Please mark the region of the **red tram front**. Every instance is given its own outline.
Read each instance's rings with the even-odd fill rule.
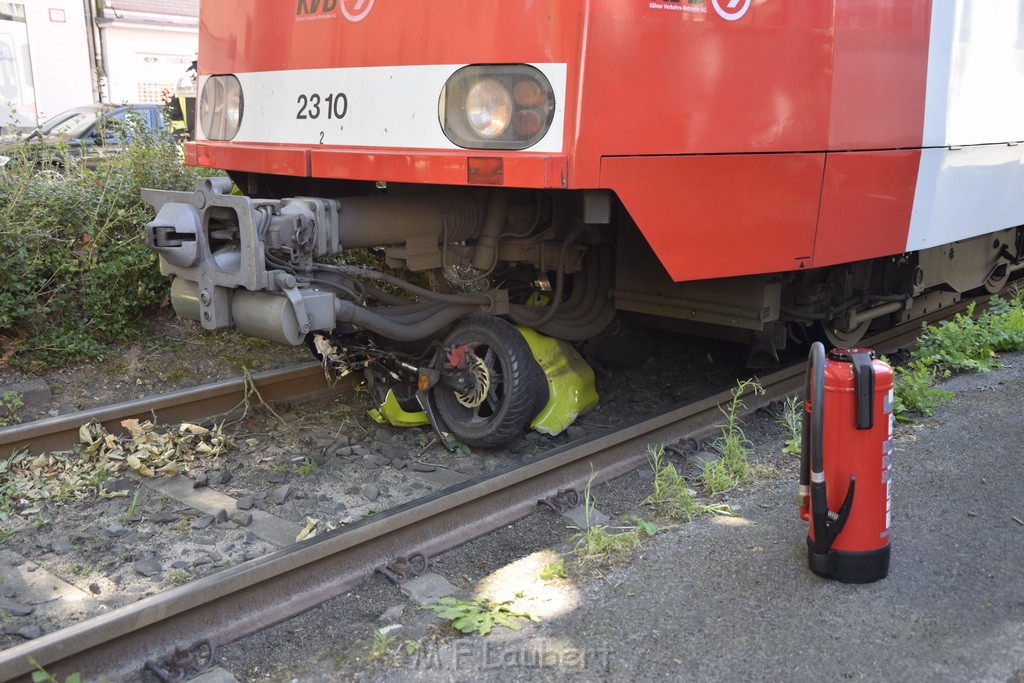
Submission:
[[[226,171],[229,177],[202,182],[194,193],[146,191],[158,215],[147,227],[148,244],[159,253],[177,311],[211,329],[229,326],[289,344],[311,343],[326,363],[343,372],[377,366],[378,377],[405,388],[406,399],[478,445],[497,445],[535,419],[552,397],[524,329],[570,344],[595,339],[626,315],[752,344],[752,361],[770,360],[793,338],[821,337],[836,345],[853,345],[869,328],[913,319],[981,287],[997,292],[1024,263],[1024,178],[1021,173],[1024,132],[1024,49],[1017,42],[1022,0],[538,0],[520,3],[409,3],[392,0],[204,0],[200,8],[198,136],[185,147],[190,164]],[[362,247],[375,247],[403,278],[331,258]]]

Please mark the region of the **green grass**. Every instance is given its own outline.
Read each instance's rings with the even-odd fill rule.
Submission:
[[[577,541],[574,550],[581,564],[588,565],[610,565],[624,562],[630,558],[635,550],[641,546],[642,541],[638,528],[626,526],[622,527],[610,527],[603,525],[589,528],[576,536]]]
[[[167,374],[166,379],[168,382],[177,383],[184,379],[195,377],[195,373],[191,370],[186,368],[179,368],[173,370]]]
[[[718,407],[725,418],[725,422],[715,426],[721,432],[710,444],[713,449],[719,453],[719,459],[707,463],[703,466],[701,480],[706,490],[712,495],[727,491],[746,482],[753,473],[748,459],[754,452],[753,445],[745,435],[739,415],[746,408],[741,396],[749,392],[755,395],[764,394],[765,390],[756,379],[739,380],[731,392],[731,399],[726,405]]]
[[[713,496],[734,489],[738,484],[737,479],[732,475],[729,466],[721,459],[707,462],[702,466],[700,479],[706,492]]]
[[[786,428],[787,435],[783,450],[786,454],[800,455],[802,446],[802,423],[804,412],[804,403],[798,395],[788,396],[783,406],[783,411],[777,421]]]
[[[0,427],[4,427],[21,423],[20,409],[24,406],[22,396],[13,390],[8,390],[0,394]]]
[[[648,526],[637,524],[614,527],[603,525],[592,525],[591,520],[595,507],[595,502],[590,490],[594,475],[592,474],[584,491],[584,504],[586,528],[571,538],[575,541],[573,551],[582,565],[610,565],[626,561],[631,557],[633,552],[641,546],[642,540],[641,532],[651,537],[657,533],[657,527],[652,524]]]
[[[167,574],[167,579],[172,585],[177,586],[182,585],[188,581],[188,574],[184,569],[178,568],[172,568]]]
[[[371,650],[371,657],[380,657],[390,653],[390,646],[398,637],[380,631],[376,628],[373,632],[373,642]]]
[[[138,509],[139,497],[141,493],[141,485],[136,490],[136,491],[130,504],[122,520],[123,521],[127,521],[134,517]]]
[[[1017,292],[1008,300],[996,296],[991,299],[990,309],[974,317],[975,304],[971,304],[965,313],[960,313],[936,326],[925,325],[912,356],[913,360],[944,373],[967,372],[983,372],[1001,367],[997,353],[1024,349],[1024,304],[1021,293]]]
[[[71,562],[66,565],[63,568],[66,574],[73,576],[82,577],[88,576],[97,571],[97,567],[90,565],[81,564],[77,562]]]
[[[678,473],[674,465],[666,459],[664,447],[650,448],[647,454],[654,473],[651,495],[646,498],[642,504],[652,506],[656,517],[689,523],[696,516],[704,514],[717,515],[733,515],[732,509],[728,504],[700,502],[684,476]]]

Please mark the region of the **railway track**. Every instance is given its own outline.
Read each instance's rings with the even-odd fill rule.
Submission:
[[[707,431],[721,417],[717,406],[730,398],[729,389],[640,420],[610,428],[544,454],[519,466],[488,473],[358,522],[165,591],[135,603],[0,652],[0,680],[30,680],[33,659],[58,677],[79,671],[118,680],[139,678],[147,660],[161,660],[181,647],[205,640],[222,645],[288,618],[352,589],[395,558],[419,553],[431,557],[531,514],[541,501],[568,489],[582,489],[591,478],[598,484],[644,464],[647,444],[672,442]],[[159,406],[144,401],[121,405],[120,410],[148,416],[153,409],[166,421],[168,407],[181,412],[181,419],[194,419],[200,413],[224,412],[238,405],[246,389],[242,381],[201,388],[203,404],[190,404],[184,392],[154,400]],[[315,364],[254,377],[265,400],[297,400],[286,387],[300,387],[306,397],[329,389],[312,387],[313,376],[321,377],[319,367]],[[766,394],[746,399],[750,411],[799,389],[803,381],[803,362],[798,362],[760,378]],[[18,443],[66,440],[69,429],[62,419],[27,426],[16,435]],[[883,353],[912,343],[921,325],[918,321],[863,341]],[[112,423],[129,416],[111,407],[90,418]],[[938,320],[967,306],[962,306],[931,317]],[[75,433],[86,414],[75,415]],[[4,449],[15,443],[7,433]]]

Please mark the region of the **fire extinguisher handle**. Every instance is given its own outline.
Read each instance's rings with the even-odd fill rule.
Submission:
[[[874,353],[866,350],[852,350],[851,357],[854,373],[856,397],[856,429],[861,430],[872,429],[874,420],[873,409],[875,382],[875,372],[873,364]]]
[[[826,520],[824,524],[825,536],[825,548],[829,550],[835,539],[843,529],[851,511],[854,496],[856,481],[855,476],[851,474],[848,489],[843,503],[837,513],[829,512]]]

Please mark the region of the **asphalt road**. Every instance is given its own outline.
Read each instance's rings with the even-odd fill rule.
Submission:
[[[740,500],[742,519],[723,522],[704,520],[659,534],[629,566],[608,572],[603,579],[582,585],[574,609],[516,632],[498,628],[487,638],[460,638],[431,654],[433,661],[370,674],[368,678],[386,680],[758,680],[1024,681],[1024,353],[1006,356],[1007,368],[992,373],[959,377],[945,384],[957,397],[917,425],[898,427],[894,453],[892,558],[889,577],[870,585],[846,585],[816,577],[807,569],[804,539],[807,527],[795,517],[795,482],[784,482]]]

